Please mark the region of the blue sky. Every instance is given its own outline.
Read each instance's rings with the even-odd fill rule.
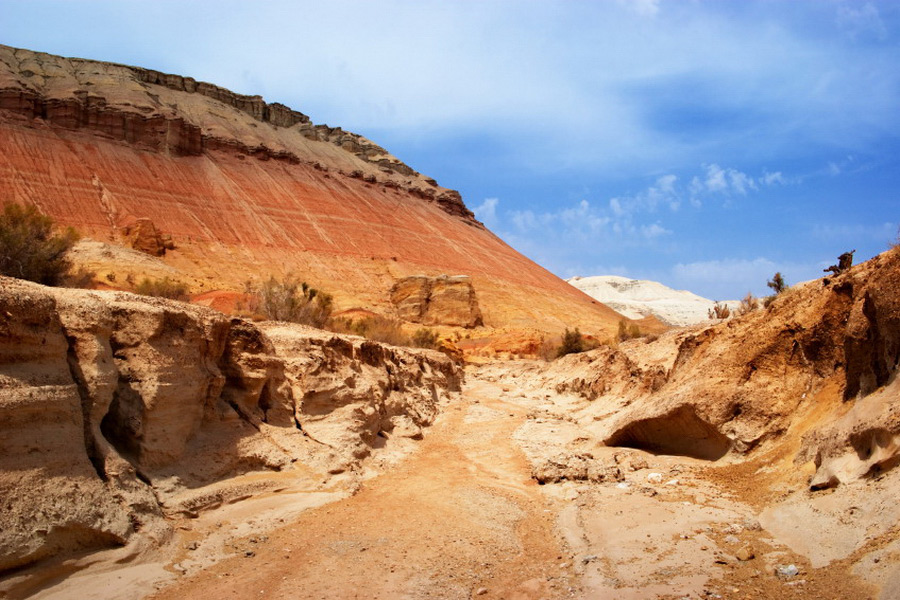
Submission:
[[[190,76],[288,105],[322,122],[366,135],[421,172],[460,192],[479,218],[514,247],[560,276],[610,274],[652,279],[718,300],[768,292],[765,281],[780,270],[789,283],[817,277],[844,250],[857,249],[857,261],[874,256],[898,238],[900,207],[900,3],[848,0],[731,2],[692,0],[514,2],[510,1],[250,2],[181,2],[0,0],[0,43],[64,55],[133,64]]]

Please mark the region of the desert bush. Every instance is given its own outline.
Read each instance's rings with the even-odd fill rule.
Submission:
[[[189,297],[187,284],[171,279],[167,276],[161,279],[155,279],[143,278],[137,285],[134,290],[137,294],[165,298],[182,301],[188,301]]]
[[[550,338],[543,338],[541,342],[538,346],[535,352],[536,357],[542,359],[548,363],[557,357],[560,346],[558,339]]]
[[[0,274],[32,281],[46,285],[59,285],[72,265],[66,258],[66,254],[79,238],[77,232],[70,227],[58,233],[54,233],[54,222],[50,217],[41,214],[35,206],[23,206],[13,203],[5,205],[0,216]]]
[[[71,288],[92,288],[96,273],[83,267],[71,267],[61,278],[59,282],[61,286]]]
[[[438,347],[438,337],[437,333],[430,329],[426,328],[420,328],[415,332],[411,338],[411,342],[414,347],[430,349],[434,349]]]
[[[780,272],[776,272],[772,279],[772,280],[767,281],[767,286],[774,291],[775,295],[779,294],[786,290],[788,286],[784,280]]]
[[[288,275],[282,281],[272,277],[257,286],[250,283],[245,284],[245,291],[250,299],[248,309],[252,312],[259,312],[268,319],[279,321],[295,322],[321,328],[329,321],[332,310],[333,299],[331,295],[320,291],[292,276]]]
[[[402,325],[401,321],[376,315],[349,322],[349,328],[351,332],[371,340],[387,344],[398,346],[412,346],[412,339],[402,329]]]
[[[625,320],[620,320],[618,324],[617,337],[618,341],[625,341],[642,337],[644,335],[637,324],[633,323],[629,325]]]
[[[568,354],[584,352],[586,348],[583,336],[577,327],[571,331],[567,328],[566,328],[560,345],[557,350],[556,356],[561,357]]]
[[[741,301],[736,313],[738,316],[742,316],[751,313],[759,308],[759,300],[752,293],[748,292],[746,296]]]
[[[731,312],[729,307],[724,303],[716,301],[714,305],[708,312],[708,319],[726,319],[731,316]]]

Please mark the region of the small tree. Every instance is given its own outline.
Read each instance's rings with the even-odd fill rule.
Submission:
[[[41,214],[36,207],[30,205],[23,207],[17,204],[11,203],[5,205],[0,216],[0,274],[28,280],[47,285],[58,285],[72,266],[66,255],[79,237],[76,231],[70,227],[59,233],[54,233],[54,222],[50,217]]]
[[[773,290],[776,295],[780,294],[787,289],[787,285],[782,276],[780,272],[776,272],[772,279],[767,282],[767,286]]]
[[[557,351],[557,357],[561,357],[568,354],[584,352],[585,348],[584,340],[582,335],[578,328],[571,331],[566,328],[563,336],[561,345]]]

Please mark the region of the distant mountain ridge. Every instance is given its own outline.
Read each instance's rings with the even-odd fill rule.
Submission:
[[[638,319],[652,315],[667,324],[677,327],[691,325],[707,320],[709,311],[714,306],[715,302],[685,290],[676,290],[655,281],[630,279],[622,276],[605,275],[584,277],[576,276],[565,281],[630,319]],[[740,303],[736,301],[725,302],[733,309]]]

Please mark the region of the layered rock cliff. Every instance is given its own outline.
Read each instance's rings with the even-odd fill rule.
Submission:
[[[620,317],[514,251],[476,221],[457,192],[442,187],[362,136],[313,123],[300,112],[188,78],[135,67],[55,56],[0,46],[0,144],[5,158],[0,167],[0,202],[32,203],[63,224],[72,225],[98,241],[132,245],[135,231],[149,231],[152,223],[152,253],[163,255],[164,265],[190,284],[193,294],[221,289],[240,290],[247,279],[292,272],[334,295],[339,308],[362,307],[391,314],[389,291],[397,280],[410,275],[467,274],[478,295],[485,324],[494,327],[536,327],[557,332],[570,325],[599,333],[612,333]],[[98,252],[88,266],[110,280],[126,276],[113,253]]]
[[[290,324],[253,324],[198,306],[123,293],[59,290],[0,276],[0,493],[5,503],[0,515],[0,572],[62,553],[122,545],[140,535],[159,544],[170,536],[172,515],[194,516],[210,507],[271,488],[277,483],[266,475],[292,471],[309,474],[313,491],[332,475],[358,470],[361,461],[392,438],[418,438],[435,417],[441,403],[460,389],[462,371],[442,353],[397,348]],[[250,482],[234,483],[241,474],[258,473]]]

